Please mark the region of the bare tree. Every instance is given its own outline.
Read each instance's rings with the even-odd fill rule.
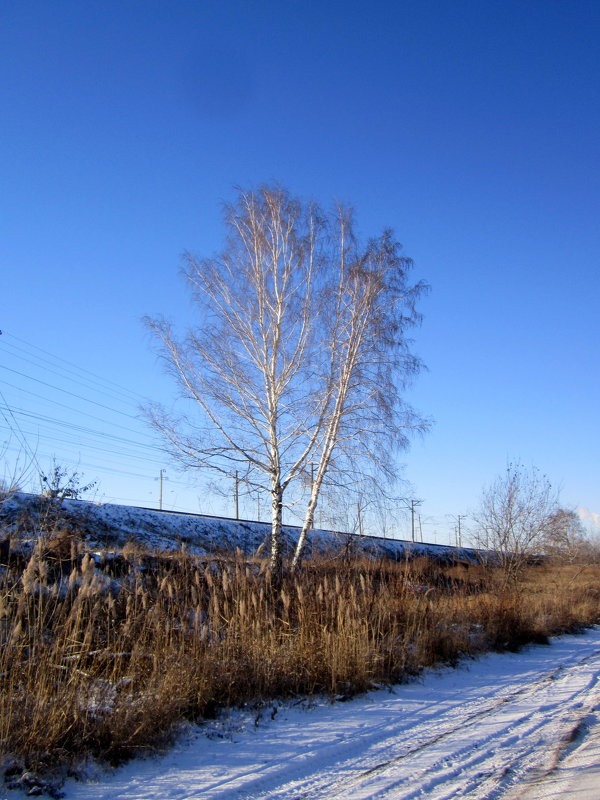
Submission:
[[[550,514],[544,541],[544,552],[549,556],[559,561],[569,563],[591,559],[593,552],[593,545],[587,536],[583,525],[575,510],[559,507]]]
[[[509,464],[504,474],[499,476],[490,487],[484,490],[478,512],[474,516],[476,531],[474,537],[476,546],[492,552],[499,562],[507,580],[513,580],[532,557],[543,552],[545,539],[551,525],[552,515],[557,505],[557,496],[549,480],[535,468],[528,469],[519,463]]]
[[[186,254],[184,274],[200,313],[197,325],[182,341],[176,337],[170,324],[159,318],[146,321],[159,340],[168,370],[173,374],[184,397],[203,413],[175,416],[156,406],[147,411],[153,424],[167,438],[171,451],[190,467],[207,466],[229,476],[237,470],[247,485],[270,492],[272,512],[271,561],[277,575],[282,565],[282,514],[284,499],[307,497],[304,521],[293,564],[298,565],[326,477],[333,475],[347,485],[360,480],[365,459],[382,475],[394,475],[393,448],[406,445],[409,431],[424,429],[425,423],[403,403],[402,390],[421,365],[411,353],[406,331],[420,320],[414,304],[426,286],[408,283],[411,261],[400,254],[400,247],[388,230],[362,247],[356,239],[351,211],[339,208],[328,214],[315,205],[301,202],[279,187],[262,187],[256,191],[240,192],[236,203],[225,206],[226,244],[219,256],[201,259]]]

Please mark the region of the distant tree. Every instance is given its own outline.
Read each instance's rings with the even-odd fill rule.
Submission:
[[[531,558],[543,552],[547,535],[551,527],[551,520],[557,506],[556,494],[549,480],[535,468],[527,469],[521,463],[509,464],[504,474],[499,476],[483,493],[479,509],[474,516],[475,526],[474,538],[476,546],[492,552],[499,562],[507,580],[514,579]]]
[[[70,524],[70,515],[63,506],[64,501],[81,499],[81,496],[95,487],[98,482],[94,481],[84,485],[81,484],[81,475],[75,470],[70,470],[53,460],[52,468],[45,472],[41,472],[39,476],[41,489],[38,506],[38,523],[41,533],[51,533],[63,525]]]
[[[558,560],[568,563],[572,563],[593,556],[594,546],[588,537],[580,518],[574,510],[558,507],[550,515],[544,540],[544,550],[546,554]]]
[[[82,486],[80,474],[76,471],[70,471],[53,460],[52,469],[47,472],[40,472],[40,481],[42,489],[41,495],[48,500],[59,503],[66,499],[79,499],[81,495],[89,491],[95,487],[97,482],[94,481]]]
[[[240,191],[236,203],[225,206],[226,243],[219,256],[199,259],[186,254],[184,275],[198,309],[198,322],[183,341],[177,338],[170,324],[160,318],[145,320],[157,339],[168,370],[175,377],[184,398],[192,401],[192,412],[177,416],[156,405],[146,411],[153,425],[163,434],[171,452],[187,466],[208,467],[230,477],[237,472],[246,485],[271,494],[271,562],[276,575],[282,567],[282,509],[288,492],[294,501],[305,498],[304,523],[292,565],[298,565],[326,477],[334,475],[337,484],[354,485],[367,473],[390,477],[395,474],[394,449],[405,446],[409,432],[426,428],[425,422],[405,404],[401,392],[421,366],[411,351],[407,331],[420,320],[415,304],[426,285],[408,281],[412,264],[389,231],[361,246],[356,236],[352,212],[340,206],[331,213],[292,197],[284,188],[264,186],[255,191]]]

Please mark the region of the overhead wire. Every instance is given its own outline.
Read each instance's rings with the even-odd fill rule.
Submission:
[[[56,355],[36,345],[27,342],[21,338],[3,329],[2,334],[23,344],[30,348],[40,352],[56,361],[64,363],[80,372],[88,374],[102,383],[108,384],[113,386],[128,394],[135,396],[141,400],[148,400],[144,396],[110,379],[105,378],[83,367]]]
[[[1,364],[0,365],[0,369],[4,369],[27,379],[43,385],[49,388],[62,392],[68,395],[108,410],[114,413],[133,419],[138,419],[138,417],[127,413],[90,399],[78,394],[69,391],[65,389],[54,385],[42,380]]]
[[[9,409],[9,413],[15,424],[15,428],[13,428],[9,420],[2,409],[2,415],[6,422],[8,427],[18,440],[31,459],[33,463],[35,463],[39,471],[41,469],[35,453],[31,448],[21,429],[21,428],[13,413]],[[3,401],[5,406],[7,405],[4,395],[0,388],[0,397]]]
[[[79,458],[75,458],[71,460],[77,467],[81,466],[101,472],[106,472],[110,474],[117,474],[129,477],[147,480],[155,477],[153,473],[149,473],[145,474],[124,470],[116,466],[105,465],[101,465],[84,461]],[[54,453],[38,451],[38,455],[42,458],[49,460],[53,459],[55,455]],[[8,445],[6,449],[19,453],[18,449]],[[44,471],[40,469],[40,472]]]
[[[157,445],[136,441],[114,434],[107,433],[83,426],[42,415],[24,411],[6,406],[15,414],[42,421],[52,425],[63,427],[86,434],[98,436],[103,438],[134,445],[140,447],[158,451],[164,453],[164,449]]]
[[[145,464],[150,463],[159,465],[164,463],[164,459],[160,459],[144,453],[141,459],[139,453],[134,450],[122,449],[115,449],[114,446],[109,449],[101,446],[94,442],[90,442],[82,438],[70,439],[60,438],[47,433],[44,430],[42,439],[46,442],[57,441],[63,445],[63,453],[67,449],[75,448],[80,451],[86,447],[90,450],[101,453],[107,453],[111,455],[120,456],[128,460],[133,460],[139,463],[141,461]],[[146,479],[154,477],[153,473],[143,475],[139,473],[128,472],[116,466],[109,466],[110,470],[134,477],[138,477]],[[35,431],[25,430],[21,427],[22,435],[42,435],[42,431]],[[173,483],[189,489],[191,483],[183,481],[178,481],[174,479],[170,479]],[[114,438],[118,439],[121,437],[113,437],[109,434],[105,435],[97,431],[96,434],[99,438]],[[154,450],[158,453],[163,452],[159,446],[141,445]],[[100,465],[93,463],[92,467],[96,469],[101,469]],[[31,417],[36,415],[28,415],[27,412],[17,412]],[[12,427],[8,425],[5,428],[12,431]],[[64,423],[56,422],[57,426]],[[0,429],[4,427],[0,423]],[[79,458],[80,453],[76,454]],[[122,440],[126,442],[129,440]]]
[[[26,363],[50,373],[55,376],[63,378],[88,390],[91,389],[96,393],[108,397],[117,402],[129,405],[133,402],[141,402],[119,391],[105,387],[100,382],[90,379],[85,376],[80,376],[72,370],[63,367],[59,365],[49,363],[46,359],[34,354],[29,353],[22,348],[17,347],[9,343],[4,343],[3,349],[7,355],[14,358],[18,358],[19,364]],[[25,352],[25,356],[20,354]]]
[[[34,459],[37,470],[41,474],[40,460],[55,458],[56,453],[52,452],[52,443],[60,443],[59,459],[107,475],[116,475],[147,481],[156,478],[151,466],[165,463],[163,458],[157,457],[166,451],[143,426],[143,421],[139,413],[133,414],[38,377],[2,362],[0,368],[24,380],[19,384],[3,380],[2,385],[28,397],[43,401],[45,410],[49,405],[69,412],[69,419],[42,413],[36,408],[18,408],[1,393],[0,428],[9,431],[15,444],[8,443],[4,450],[19,455],[22,450]],[[55,377],[95,393],[100,393],[123,406],[139,406],[140,401],[149,402],[143,395],[58,356],[4,331],[0,337],[0,351],[11,361],[18,359],[19,367],[24,363],[46,372],[50,371]],[[108,412],[131,420],[131,425],[117,422],[46,394],[42,394],[27,387],[25,381],[32,381],[56,393],[93,405]],[[189,490],[193,488],[193,482],[179,480],[169,477],[170,484]],[[106,431],[77,422],[80,417],[108,426]],[[37,431],[19,424],[18,418],[35,424]],[[38,445],[34,453],[29,442],[31,436],[37,436]],[[131,438],[133,422],[137,425],[136,438]],[[145,474],[138,469],[147,465],[151,469]],[[121,435],[118,431],[126,431],[130,436]],[[6,340],[6,335],[19,344]],[[148,442],[139,441],[147,436]],[[107,457],[113,455],[116,461]]]
[[[107,420],[97,416],[65,404],[53,399],[11,383],[5,381],[4,385],[38,398],[44,400],[44,402],[53,404],[71,411],[74,411],[79,414],[104,423],[124,430],[131,431],[130,427],[114,422],[108,422]],[[141,418],[132,417],[136,421],[141,422]]]
[[[79,439],[59,437],[45,432],[39,431],[24,430],[23,433],[27,435],[43,435],[44,441],[53,441],[60,442],[67,445],[74,445],[79,447],[86,446],[92,448],[97,452],[109,453],[113,455],[119,455],[128,458],[137,458],[138,454],[132,451],[123,450],[119,449],[102,447],[95,443]],[[147,455],[144,458],[145,463],[151,463],[160,464],[164,463],[164,459],[153,458]],[[4,427],[0,423],[0,428]]]

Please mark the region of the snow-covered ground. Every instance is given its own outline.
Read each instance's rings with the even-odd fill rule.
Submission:
[[[444,800],[451,798],[533,800],[574,797],[578,800],[597,800],[600,796],[600,725],[597,711],[600,701],[600,628],[593,629],[582,635],[557,638],[548,646],[532,646],[517,654],[490,654],[452,669],[428,670],[414,683],[378,690],[354,700],[330,704],[326,700],[268,705],[260,712],[233,712],[215,723],[189,730],[176,747],[161,758],[133,762],[108,774],[99,774],[93,783],[68,782],[65,788],[67,800],[284,800],[333,800],[373,800],[377,798]]]

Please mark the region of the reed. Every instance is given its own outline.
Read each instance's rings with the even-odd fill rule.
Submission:
[[[307,561],[299,574],[287,575],[276,589],[266,562],[241,558],[202,560],[186,554],[147,554],[134,547],[99,566],[75,538],[63,535],[39,543],[27,560],[12,556],[0,576],[0,754],[14,758],[22,768],[42,772],[60,765],[67,769],[90,757],[115,764],[137,753],[164,747],[183,721],[211,717],[219,707],[306,694],[351,695],[382,683],[406,680],[426,666],[449,662],[490,649],[510,649],[597,622],[600,614],[600,567],[534,567],[510,590],[496,581],[492,569],[443,568],[426,560],[396,563],[360,559],[324,558]]]

